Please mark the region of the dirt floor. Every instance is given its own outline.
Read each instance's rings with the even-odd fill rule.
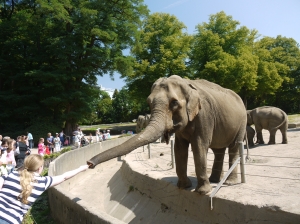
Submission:
[[[263,205],[270,204],[276,205],[287,211],[294,212],[300,214],[300,141],[300,128],[288,130],[288,144],[280,144],[282,139],[279,130],[277,133],[276,140],[277,144],[273,145],[257,145],[250,149],[250,155],[251,161],[246,163],[246,183],[234,186],[225,186],[219,190],[217,194],[226,197],[232,196],[235,200],[244,203],[248,203],[252,202]],[[171,160],[170,150],[165,146],[166,150],[159,144],[151,144],[151,159],[145,160],[141,155],[143,154],[137,152],[133,154],[137,160],[141,159],[140,163],[151,168],[164,173],[166,175],[174,175],[174,169],[170,170]],[[192,152],[190,151],[188,166],[188,176],[195,177],[193,158]],[[209,149],[208,158],[208,174],[210,174],[210,169],[212,165],[213,157],[212,151]],[[224,170],[228,170],[228,158],[226,155],[225,159]],[[267,142],[269,138],[267,131],[263,131],[264,139]],[[244,195],[244,189],[248,190],[250,194]],[[263,195],[257,198],[252,195],[261,194]],[[241,193],[238,193],[242,185]],[[195,187],[196,183],[192,186]],[[242,198],[240,194],[243,194]]]

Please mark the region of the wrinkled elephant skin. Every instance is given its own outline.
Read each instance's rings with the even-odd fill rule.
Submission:
[[[100,163],[118,156],[124,155],[141,146],[157,140],[163,134],[168,142],[171,134],[175,133],[175,147],[174,147],[176,166],[176,172],[178,176],[177,186],[180,188],[190,188],[192,184],[187,175],[188,148],[190,143],[194,156],[195,170],[198,182],[195,190],[201,194],[205,194],[211,191],[210,181],[219,183],[223,168],[223,162],[226,148],[228,147],[229,155],[229,168],[239,156],[238,151],[239,146],[238,142],[243,140],[245,135],[247,118],[246,110],[240,97],[235,93],[216,84],[203,80],[193,80],[183,79],[178,76],[174,75],[168,78],[160,78],[153,84],[150,95],[147,100],[151,110],[151,117],[150,122],[144,131],[136,135],[121,145],[113,148],[97,155],[87,162],[92,167]],[[212,149],[215,155],[211,176],[208,179],[207,172],[207,155],[208,148]],[[236,167],[226,180],[227,185],[234,184],[238,182]]]
[[[260,144],[264,144],[264,142],[262,134],[262,129],[268,130],[270,134],[270,136],[268,144],[275,144],[275,136],[278,129],[281,131],[282,135],[282,144],[286,144],[288,143],[287,136],[288,122],[288,118],[286,113],[280,109],[276,107],[266,106],[262,107],[259,107],[252,110],[247,110],[247,125],[251,125],[254,124],[256,133],[257,135],[257,143]]]

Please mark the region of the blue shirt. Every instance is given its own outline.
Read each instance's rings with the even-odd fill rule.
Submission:
[[[32,183],[34,187],[33,188],[31,194],[28,198],[28,204],[23,204],[18,198],[21,192],[22,188],[20,184],[20,176],[18,171],[13,171],[6,177],[0,177],[5,180],[2,188],[0,191],[0,215],[1,219],[13,224],[18,224],[22,223],[23,217],[31,207],[38,197],[46,190],[51,186],[53,178],[49,176],[43,177],[34,172],[36,182]]]
[[[29,134],[27,136],[28,140],[33,140],[33,137],[31,133],[27,133]]]

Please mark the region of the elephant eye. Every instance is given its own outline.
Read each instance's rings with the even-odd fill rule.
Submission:
[[[178,100],[172,100],[171,102],[171,106],[174,107],[179,105],[179,104]]]

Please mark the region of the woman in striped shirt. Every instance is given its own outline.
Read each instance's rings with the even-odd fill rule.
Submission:
[[[37,154],[33,154],[25,158],[24,165],[24,169],[21,171],[14,171],[10,173],[7,177],[0,177],[0,224],[18,224],[22,223],[23,217],[31,207],[38,197],[46,190],[50,187],[55,186],[72,177],[79,173],[88,169],[88,165],[84,165],[74,170],[65,173],[61,175],[52,177],[48,176],[44,177],[40,175],[43,169],[44,160],[42,156]]]

